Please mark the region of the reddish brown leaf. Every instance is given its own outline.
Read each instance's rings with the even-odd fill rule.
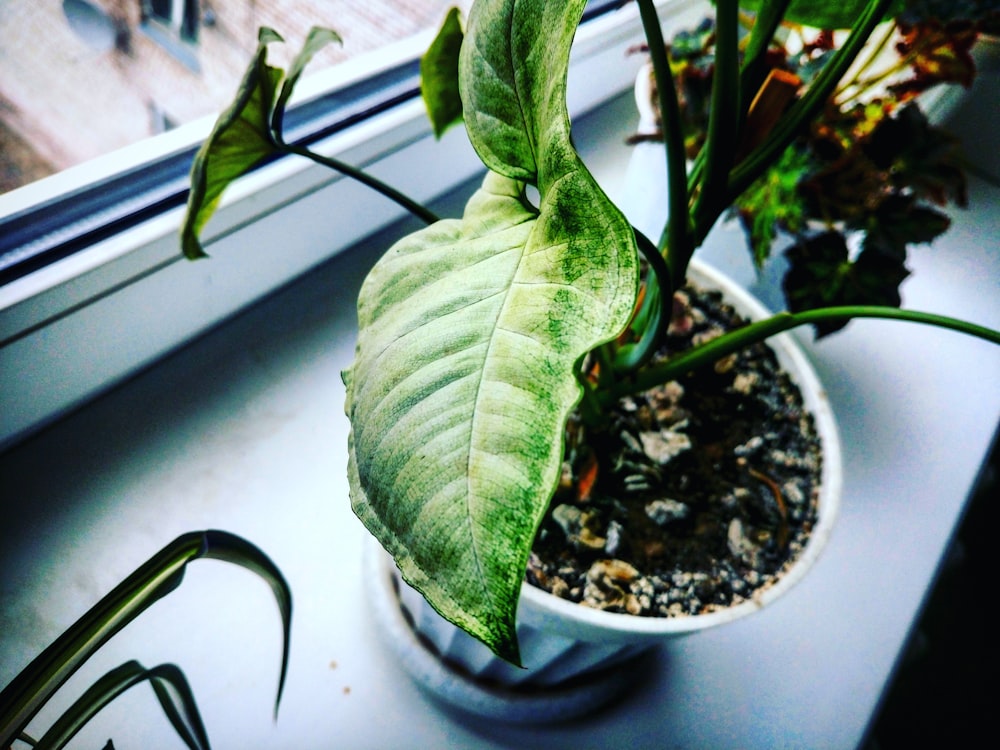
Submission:
[[[596,483],[598,471],[598,464],[595,457],[592,453],[587,456],[578,481],[577,492],[579,501],[585,501],[590,498],[593,488]]]

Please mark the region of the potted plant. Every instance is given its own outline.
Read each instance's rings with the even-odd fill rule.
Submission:
[[[960,321],[891,307],[855,303],[775,314],[729,331],[704,319],[732,317],[727,307],[685,288],[695,251],[717,219],[772,167],[807,126],[821,116],[833,92],[893,3],[888,0],[810,3],[759,2],[749,36],[740,40],[740,6],[733,0],[717,3],[712,81],[704,143],[689,164],[676,86],[654,5],[640,2],[664,125],[668,180],[667,222],[655,242],[637,233],[599,187],[573,148],[565,98],[569,51],[585,2],[476,0],[464,31],[452,13],[425,63],[425,93],[434,114],[452,105],[435,128],[450,125],[458,111],[488,174],[461,219],[441,220],[370,176],[284,140],[282,118],[293,87],[316,49],[338,37],[332,31],[316,30],[285,76],[266,62],[266,44],[280,38],[268,29],[233,105],[223,114],[196,160],[182,245],[190,258],[204,255],[197,237],[229,182],[274,153],[297,153],[359,178],[429,221],[427,227],[401,240],[374,266],[358,297],[359,333],[355,363],[344,373],[351,426],[349,469],[353,508],[429,606],[486,646],[462,665],[469,671],[516,683],[532,673],[483,663],[491,653],[520,666],[523,638],[553,611],[571,617],[556,626],[564,640],[581,635],[590,643],[583,649],[542,636],[524,661],[529,668],[544,660],[548,687],[574,685],[613,660],[628,659],[665,631],[683,631],[729,618],[714,592],[673,619],[629,615],[649,597],[631,564],[611,557],[611,524],[598,534],[580,503],[601,501],[631,518],[648,517],[671,539],[672,518],[704,531],[700,518],[685,517],[684,499],[608,497],[608,478],[618,474],[621,488],[646,490],[675,473],[670,462],[677,453],[709,455],[719,447],[693,446],[687,430],[698,417],[679,404],[679,393],[727,374],[720,392],[752,391],[760,375],[731,369],[742,358],[770,360],[760,341],[802,324],[835,325],[856,317],[883,317],[943,326],[1000,343],[1000,333]],[[791,525],[822,530],[811,484],[789,511],[786,487],[748,460],[763,437],[751,435],[738,445],[742,470],[756,481],[757,514],[772,518],[751,533],[732,521],[712,530],[739,557],[799,555]],[[819,72],[762,126],[751,104],[766,79],[770,43],[784,19],[850,31],[842,44],[831,46]],[[535,584],[559,578],[571,593],[576,586],[533,557],[560,539],[598,566],[588,581],[612,597],[588,609],[525,585],[526,568]],[[756,594],[743,582],[726,586],[750,611],[783,586],[768,578]],[[464,640],[423,616],[414,602],[409,613],[443,651]],[[808,431],[809,416],[793,394],[784,420]],[[555,666],[564,653],[593,652],[576,666]],[[661,556],[653,539],[640,546],[647,558]],[[736,505],[743,493],[731,490],[715,500]],[[807,474],[822,462],[803,458],[797,468]],[[684,584],[699,596],[702,578]],[[642,632],[638,647],[622,633]],[[785,403],[785,394],[763,399]]]
[[[786,306],[793,311],[839,304],[900,305],[899,284],[907,277],[906,258],[909,245],[929,242],[948,229],[950,218],[940,209],[948,204],[966,206],[964,167],[956,139],[923,114],[923,98],[935,102],[960,87],[970,88],[981,64],[973,60],[1000,14],[990,3],[976,4],[908,3],[899,15],[881,24],[860,56],[816,117],[761,176],[733,201],[730,211],[743,224],[753,259],[759,268],[766,262],[781,237],[788,268],[782,280]],[[786,22],[781,38],[771,42],[763,83],[748,113],[740,150],[767,131],[803,85],[808,85],[836,49],[835,33]],[[679,32],[668,46],[681,107],[680,111],[686,154],[693,159],[704,144],[715,58],[716,26],[710,17],[696,28]],[[641,130],[630,140],[634,143],[664,140],[653,72],[648,65],[636,81]],[[817,325],[819,336],[838,330],[847,321]],[[644,201],[653,207],[664,201],[662,188]],[[853,256],[848,246],[861,248]]]

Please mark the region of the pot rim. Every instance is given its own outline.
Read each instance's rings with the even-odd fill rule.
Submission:
[[[537,627],[554,618],[559,618],[561,634],[587,641],[606,641],[612,639],[656,638],[692,633],[736,620],[759,610],[782,595],[800,581],[816,561],[829,539],[840,505],[843,477],[840,441],[835,418],[827,395],[811,363],[800,346],[790,334],[782,333],[767,339],[782,367],[799,388],[806,408],[813,416],[816,429],[821,442],[822,460],[817,521],[801,554],[793,560],[774,582],[759,589],[742,603],[709,613],[670,617],[642,617],[593,609],[559,597],[525,582],[522,587],[518,611],[518,620]],[[689,268],[689,280],[698,285],[718,288],[742,316],[755,320],[771,316],[764,305],[724,274],[695,258]]]

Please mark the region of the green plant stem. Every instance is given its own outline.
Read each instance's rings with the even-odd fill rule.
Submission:
[[[740,76],[740,83],[742,116],[745,117],[748,109],[765,78],[766,53],[790,3],[790,0],[778,0],[774,2],[765,3],[758,12],[753,24],[744,54],[744,60]]]
[[[893,0],[870,0],[856,22],[845,44],[835,52],[803,95],[779,122],[768,138],[734,169],[729,182],[729,197],[733,198],[743,193],[759,176],[765,172],[823,107],[838,84],[864,46],[873,30],[880,21]],[[707,232],[718,217],[706,215],[702,219],[702,225],[694,227],[696,235]]]
[[[614,381],[615,375],[613,366],[615,349],[615,342],[610,342],[597,348],[592,353],[595,362],[587,365],[592,365],[596,364],[597,372],[597,389],[601,389],[609,387]]]
[[[667,298],[672,297],[673,289],[683,283],[686,269],[686,261],[679,270],[676,258],[689,258],[694,248],[689,248],[690,240],[688,217],[688,190],[686,157],[680,111],[675,82],[671,71],[658,15],[652,0],[638,0],[640,15],[647,41],[660,109],[664,139],[668,180],[668,221],[658,246],[665,252],[666,261],[670,271],[671,287],[660,290]]]
[[[903,61],[899,60],[886,72],[871,79],[860,80],[862,76],[882,53],[897,28],[895,22],[886,28],[877,41],[872,46],[864,62],[858,65],[855,73],[850,80],[841,82],[832,95],[835,99],[854,87],[859,91],[866,90],[870,85],[903,68]],[[859,94],[855,94],[842,101],[841,105],[854,99]]]
[[[646,363],[659,347],[670,321],[672,310],[672,296],[663,294],[662,289],[671,287],[670,273],[665,261],[653,243],[636,229],[635,234],[638,247],[649,265],[646,281],[645,295],[634,322],[639,332],[639,340],[635,343],[619,347],[615,353],[613,364],[615,373],[634,371]]]
[[[744,60],[740,74],[739,90],[740,94],[740,127],[745,118],[755,95],[762,84],[765,76],[766,53],[789,5],[792,0],[778,0],[764,4],[754,21],[744,53]],[[694,191],[701,181],[705,169],[706,149],[701,149],[695,158],[688,173],[687,188],[689,193]],[[693,242],[700,244],[697,238]]]
[[[582,396],[578,408],[581,420],[585,424],[594,426],[599,425],[603,422],[601,404],[597,396],[598,391],[587,379],[583,373],[578,371],[577,378],[582,390]]]
[[[413,215],[428,224],[432,224],[438,221],[439,217],[423,205],[371,175],[339,160],[318,154],[304,147],[280,142],[279,147],[291,153],[308,158],[321,165],[332,169],[373,189],[396,203]]]
[[[712,225],[720,214],[730,202],[728,192],[728,179],[735,152],[742,109],[740,88],[738,20],[739,7],[736,0],[718,0],[716,16],[716,52],[708,123],[705,143],[702,150],[706,155],[704,165],[704,180],[698,193],[693,211],[694,226]],[[690,256],[676,259],[674,270],[685,275]],[[697,229],[688,249],[693,253],[694,248],[704,237]],[[684,278],[676,278],[674,283],[681,284]]]
[[[745,347],[798,326],[826,322],[838,322],[860,318],[890,319],[931,325],[964,333],[1000,345],[1000,331],[943,315],[881,306],[838,306],[795,313],[783,312],[723,335],[697,348],[679,354],[662,363],[643,370],[632,378],[619,380],[612,389],[597,394],[603,407],[607,408],[621,397],[641,392],[673,380],[686,373],[708,365]]]

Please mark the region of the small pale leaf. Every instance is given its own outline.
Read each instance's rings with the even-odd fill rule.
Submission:
[[[270,129],[271,116],[283,72],[266,64],[267,45],[282,38],[275,32],[264,27],[260,32],[257,51],[243,78],[234,101],[219,118],[209,137],[198,150],[191,169],[191,186],[181,236],[183,253],[190,259],[206,256],[199,238],[201,231],[214,213],[223,192],[232,182],[278,151]]]
[[[313,26],[310,30],[301,50],[293,61],[276,102],[271,120],[272,131],[278,139],[282,140],[282,128],[285,109],[294,89],[306,66],[321,49],[331,43],[342,44],[342,39],[336,31],[326,28]]]

